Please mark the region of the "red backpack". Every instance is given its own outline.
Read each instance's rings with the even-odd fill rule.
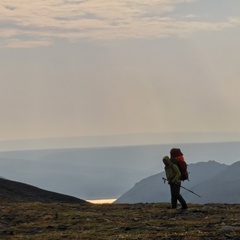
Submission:
[[[181,173],[181,179],[182,181],[187,180],[189,180],[189,177],[187,169],[187,164],[184,159],[183,154],[179,148],[174,148],[172,149],[171,149],[170,153],[171,161],[178,166],[179,169]]]

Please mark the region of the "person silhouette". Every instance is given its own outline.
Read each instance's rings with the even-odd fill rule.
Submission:
[[[181,173],[177,165],[173,163],[169,157],[167,156],[166,155],[163,159],[163,162],[165,166],[165,172],[167,180],[170,186],[171,198],[171,207],[174,209],[178,208],[177,207],[177,202],[179,201],[182,206],[182,209],[186,209],[188,208],[186,202],[180,193],[181,183]]]

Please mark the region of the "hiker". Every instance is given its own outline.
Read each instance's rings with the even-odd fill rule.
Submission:
[[[181,203],[182,207],[182,209],[187,209],[187,205],[186,202],[180,193],[181,182],[180,177],[181,179],[181,173],[177,165],[172,162],[168,156],[166,156],[163,158],[163,162],[165,165],[165,171],[167,180],[170,186],[171,196],[171,204],[173,209],[176,209],[177,207],[177,201],[179,201]]]

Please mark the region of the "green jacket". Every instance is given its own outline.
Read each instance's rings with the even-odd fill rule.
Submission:
[[[177,165],[171,162],[171,161],[168,157],[166,158],[167,157],[164,158],[165,162],[165,169],[166,177],[169,182],[171,181],[172,182],[179,183],[181,182],[180,177],[181,179],[181,173]]]

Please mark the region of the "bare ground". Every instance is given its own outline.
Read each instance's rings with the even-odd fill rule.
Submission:
[[[186,240],[209,239],[240,239],[240,204],[219,204],[189,205],[189,209],[185,211],[168,209],[169,204],[160,203],[158,204],[105,204],[101,205],[87,204],[42,203],[37,202],[29,203],[18,203],[2,202],[0,208],[0,239],[12,239],[57,240],[61,239],[78,240],[93,240],[142,239],[155,239],[178,240],[182,239]]]

